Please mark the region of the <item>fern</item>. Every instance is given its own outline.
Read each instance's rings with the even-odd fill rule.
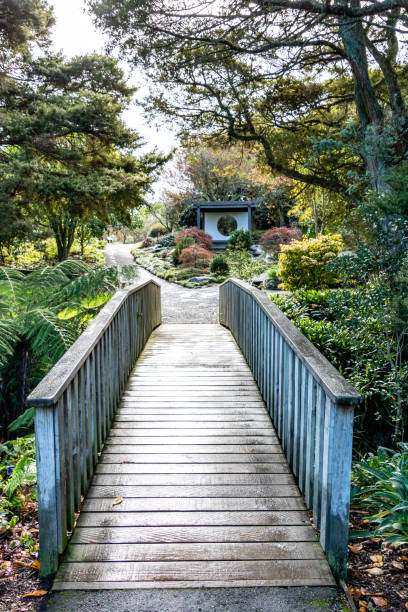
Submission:
[[[36,480],[36,462],[27,453],[20,458],[16,464],[11,476],[3,488],[3,490],[7,497],[12,497],[15,492],[24,485],[33,484]]]
[[[27,338],[30,342],[33,355],[39,358],[47,357],[53,362],[57,361],[65,352],[77,338],[78,332],[72,324],[72,321],[59,318],[52,310],[42,309],[38,309],[29,313],[28,320]]]

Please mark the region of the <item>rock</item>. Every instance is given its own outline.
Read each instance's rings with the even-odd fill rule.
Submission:
[[[280,282],[278,278],[279,277],[268,278],[264,283],[264,288],[268,290],[274,290],[278,289],[278,286]]]
[[[210,277],[191,277],[187,279],[185,279],[192,283],[197,283],[212,282],[213,279]]]
[[[250,280],[250,283],[257,287],[262,286],[263,286],[266,281],[270,280],[266,272],[264,272],[264,273],[258,276],[254,277]]]
[[[249,250],[255,257],[257,257],[263,254],[263,248],[259,245],[252,245]]]

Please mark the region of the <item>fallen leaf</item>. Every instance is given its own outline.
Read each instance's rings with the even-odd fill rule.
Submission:
[[[30,568],[31,566],[31,564],[23,561],[18,560],[13,562],[13,566],[23,567]]]
[[[11,580],[15,580],[18,575],[19,574],[14,574],[7,577],[1,578],[0,577],[0,582],[8,581]]]
[[[375,563],[379,565],[382,565],[383,563],[383,559],[382,555],[378,555],[374,554],[369,556],[372,562]]]
[[[408,602],[406,603],[405,604],[405,608],[408,609]]]
[[[382,575],[384,572],[385,571],[378,567],[375,567],[370,569],[364,570],[371,575]]]
[[[375,606],[380,607],[384,607],[388,605],[388,604],[387,600],[381,597],[372,597],[372,600]]]
[[[408,561],[408,556],[404,555],[401,556],[402,560],[407,561]]]
[[[40,570],[40,562],[37,560],[36,560],[32,562],[31,566],[33,569]]]
[[[25,594],[22,596],[23,598],[30,597],[42,597],[48,593],[48,591],[41,589],[39,590],[37,590],[30,593]]]
[[[368,606],[367,602],[366,602],[363,600],[359,600],[359,605],[363,607],[363,609],[367,608]]]
[[[404,564],[402,562],[392,561],[391,564],[394,568],[401,570],[405,569],[404,568]]]
[[[348,547],[350,551],[354,554],[358,554],[362,549],[362,544],[359,544],[355,545],[349,545]]]
[[[123,502],[123,498],[121,497],[116,497],[113,501],[112,506],[115,506],[121,504]]]

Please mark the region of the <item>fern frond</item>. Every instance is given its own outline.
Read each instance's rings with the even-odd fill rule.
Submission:
[[[10,498],[21,486],[34,483],[36,480],[36,463],[29,455],[23,455],[19,460],[16,465],[10,478],[4,486],[4,493]]]
[[[37,309],[28,313],[26,324],[26,335],[31,345],[31,349],[35,357],[40,358],[45,357],[54,364],[60,358],[76,339],[78,334],[75,328],[70,321],[59,318],[57,314],[50,309]]]
[[[4,366],[7,362],[8,358],[13,354],[15,347],[19,340],[19,335],[20,329],[18,324],[15,320],[10,318],[11,319],[6,319],[0,320],[0,368]]]
[[[2,266],[0,269],[0,283],[1,283],[7,286],[10,292],[13,303],[16,304],[20,293],[21,286],[26,278],[24,274],[19,271],[15,269]]]
[[[102,293],[115,291],[117,286],[117,274],[115,268],[104,268],[88,269],[88,272],[74,278],[67,284],[60,289],[52,298],[51,305],[63,304],[67,307],[71,307],[71,304],[80,302],[83,297],[91,299]]]
[[[54,270],[61,271],[67,276],[70,277],[85,274],[91,270],[90,266],[84,262],[79,260],[66,260],[57,264],[54,268]]]

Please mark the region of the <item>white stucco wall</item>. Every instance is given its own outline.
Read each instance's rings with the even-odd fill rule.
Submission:
[[[248,215],[247,211],[240,212],[219,211],[215,212],[204,212],[204,231],[212,236],[213,240],[218,241],[228,240],[228,236],[224,236],[218,232],[217,225],[218,221],[222,216],[226,215],[230,215],[236,219],[237,223],[237,229],[248,230]]]

